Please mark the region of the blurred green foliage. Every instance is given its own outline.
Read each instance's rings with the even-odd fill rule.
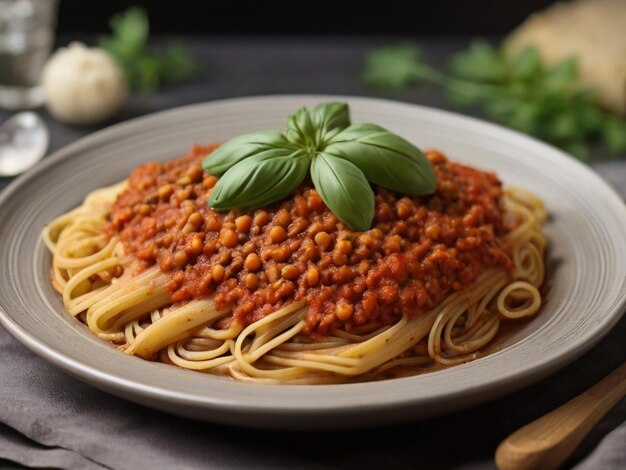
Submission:
[[[153,92],[164,84],[180,82],[190,78],[197,69],[191,56],[183,46],[177,44],[168,46],[162,53],[148,52],[147,44],[150,31],[148,18],[144,10],[138,7],[132,7],[125,12],[113,16],[110,21],[111,35],[99,39],[99,46],[108,51],[125,70],[128,78],[131,89],[147,93]]]
[[[453,56],[445,74],[424,63],[419,48],[408,43],[374,50],[367,57],[363,78],[368,85],[393,89],[400,89],[424,81],[432,82],[443,87],[449,100],[458,107],[476,107],[481,109],[489,119],[539,138],[561,148],[582,159],[587,159],[590,143],[601,140],[614,155],[626,153],[626,121],[602,110],[595,103],[595,90],[579,86],[577,81],[578,71],[576,59],[571,58],[549,67],[541,62],[537,49],[530,47],[524,50],[515,57],[509,58],[499,49],[486,42],[479,41],[473,43],[468,50]]]

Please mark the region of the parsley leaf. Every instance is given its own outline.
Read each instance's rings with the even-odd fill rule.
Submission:
[[[111,35],[99,39],[99,46],[109,52],[126,72],[131,88],[146,93],[154,92],[163,84],[179,82],[187,79],[195,73],[196,66],[192,58],[186,49],[179,45],[171,45],[163,53],[152,53],[147,50],[147,42],[149,35],[149,21],[144,9],[137,7],[132,7],[125,12],[113,16],[110,21]]]
[[[401,88],[406,86],[418,76],[419,69],[421,65],[421,54],[418,48],[409,44],[402,44],[396,46],[386,47],[373,51],[368,55],[366,68],[364,74],[364,80],[371,85],[388,88]]]
[[[467,52],[454,56],[449,65],[450,70],[453,75],[462,78],[473,80],[489,82],[496,82],[501,81],[506,78],[507,70],[500,56],[500,52],[488,43],[474,41]]]
[[[506,57],[501,50],[485,42],[475,42],[465,51],[452,57],[448,68],[449,74],[441,73],[424,63],[417,47],[407,44],[382,48],[373,51],[367,56],[363,79],[368,85],[399,89],[425,81],[442,86],[450,102],[457,107],[475,107],[481,109],[488,119],[534,136],[559,147],[582,159],[588,158],[590,144],[597,141],[603,142],[610,152],[617,155],[626,153],[626,121],[601,110],[594,102],[596,91],[577,84],[578,64],[572,57],[550,67],[543,64],[536,48],[526,48],[513,58]]]

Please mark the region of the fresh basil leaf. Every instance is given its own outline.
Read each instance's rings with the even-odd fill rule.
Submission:
[[[330,138],[339,131],[349,126],[350,124],[349,109],[347,103],[337,102],[330,102],[328,103],[323,103],[315,107],[311,113],[313,122],[316,129],[316,141],[319,146],[324,145],[324,141]]]
[[[335,215],[340,220],[353,230],[364,231],[370,228],[374,215],[374,194],[371,187],[362,171],[349,161],[339,158],[335,158],[323,152],[319,152],[314,156],[311,166],[311,175],[314,186],[324,202]]]
[[[542,67],[541,62],[537,48],[532,46],[528,46],[519,53],[512,62],[510,67],[513,77],[520,80],[527,81],[531,80],[542,72]]]
[[[316,126],[315,126],[310,112],[306,107],[302,107],[288,117],[288,126],[286,136],[290,142],[306,147],[313,147],[317,145],[316,136]]]
[[[303,181],[309,168],[309,161],[305,149],[296,150],[285,148],[270,148],[243,160],[233,166],[221,177],[212,191],[209,200],[209,206],[216,210],[227,210],[235,208],[245,208],[262,207],[283,199],[290,195]]]
[[[205,171],[210,174],[218,176],[222,174],[235,164],[258,153],[277,147],[289,149],[292,153],[294,148],[287,140],[284,135],[276,131],[261,131],[240,135],[227,141],[210,154],[203,160],[202,165]]]
[[[473,80],[492,82],[500,82],[506,79],[507,73],[506,67],[499,50],[494,47],[490,44],[483,41],[477,41],[472,43],[469,49],[465,52],[455,55],[452,59],[449,66],[452,74],[462,78]]]
[[[347,128],[335,136],[325,148],[325,152],[330,155],[351,162],[359,168],[370,182],[389,189],[407,194],[420,195],[432,193],[436,187],[436,180],[434,172],[428,160],[418,148],[401,137],[390,132],[379,126],[371,124],[356,124]]]

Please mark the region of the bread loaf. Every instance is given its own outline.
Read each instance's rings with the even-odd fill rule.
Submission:
[[[598,103],[608,110],[626,116],[626,0],[575,0],[567,3],[557,3],[540,12],[533,14],[506,38],[504,45],[507,54],[514,55],[527,46],[532,45],[536,46],[543,61],[548,64],[553,64],[572,56],[577,57],[579,66],[579,79],[581,84],[595,88],[598,93]]]

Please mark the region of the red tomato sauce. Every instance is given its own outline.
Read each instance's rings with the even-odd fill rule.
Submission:
[[[447,295],[471,286],[481,272],[490,267],[512,270],[512,260],[498,239],[508,231],[503,221],[500,201],[503,191],[496,175],[451,162],[437,151],[426,152],[437,176],[437,192],[427,197],[409,197],[375,186],[375,218],[371,229],[365,232],[352,231],[339,221],[325,205],[309,181],[297,189],[292,197],[268,207],[254,210],[235,210],[219,213],[207,207],[207,199],[218,178],[202,171],[200,161],[217,146],[195,146],[185,157],[164,163],[148,163],[136,168],[129,177],[128,186],[112,207],[108,234],[118,233],[127,252],[137,257],[144,268],[157,264],[169,277],[168,287],[174,304],[211,295],[218,308],[231,307],[235,321],[249,324],[294,301],[305,300],[309,306],[305,332],[315,337],[326,335],[334,328],[349,330],[368,323],[385,324],[396,322],[400,314],[417,315],[436,307]]]

